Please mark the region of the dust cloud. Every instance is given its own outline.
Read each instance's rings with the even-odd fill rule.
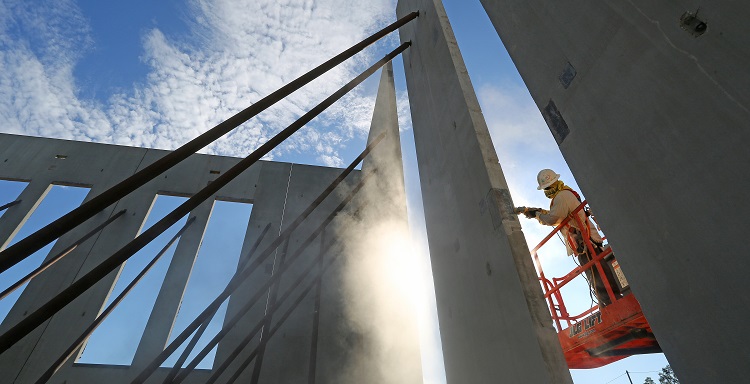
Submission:
[[[388,153],[395,147],[384,140],[363,166],[362,173],[367,180],[354,205],[359,208],[339,228],[338,238],[343,239],[345,259],[342,277],[346,326],[357,336],[341,374],[340,383],[422,383],[419,323],[420,311],[426,298],[425,263],[424,255],[413,241],[408,223],[400,153]]]

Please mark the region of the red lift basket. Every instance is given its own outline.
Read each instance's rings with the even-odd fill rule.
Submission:
[[[563,277],[548,279],[545,275],[539,260],[538,250],[544,245],[572,220],[576,220],[578,228],[585,228],[578,214],[588,204],[584,201],[560,224],[534,248],[531,252],[548,305],[558,333],[558,337],[570,369],[583,369],[600,367],[632,355],[662,352],[642,312],[640,305],[633,294],[629,292],[629,286],[612,255],[612,250],[608,245],[587,264],[577,267]],[[597,268],[607,290],[611,303],[603,308],[596,305],[577,315],[568,314],[560,289],[589,268]],[[619,287],[626,292],[624,296],[614,294],[603,268],[612,268]],[[590,239],[584,236],[584,244],[591,255],[596,254],[595,248]]]

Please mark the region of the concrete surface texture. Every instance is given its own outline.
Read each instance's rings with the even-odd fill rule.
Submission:
[[[338,169],[274,162],[260,161],[191,213],[197,220],[180,239],[131,366],[115,366],[73,363],[72,359],[54,376],[54,383],[128,383],[160,352],[167,342],[197,255],[214,200],[253,203],[242,252],[246,256],[264,228],[270,224],[271,228],[258,249],[263,251],[342,171]],[[0,220],[0,232],[3,244],[24,223],[52,184],[91,187],[88,199],[164,155],[164,151],[2,134],[0,138],[0,153],[8,160],[0,164],[0,179],[31,181],[21,195],[22,203],[10,208]],[[61,238],[49,255],[55,254],[118,210],[127,209],[127,213],[30,283],[0,328],[3,332],[137,235],[157,194],[190,196],[240,160],[235,158],[205,155],[194,155]],[[335,275],[346,270],[334,267],[318,281],[318,295],[308,294],[268,343],[262,354],[262,365],[251,364],[239,379],[250,382],[254,375],[262,383],[303,382],[333,382],[342,375],[348,361],[328,361],[326,353],[344,356],[349,352],[338,337],[317,337],[338,332],[337,324],[325,322],[345,320],[343,291],[338,283],[344,277]],[[62,310],[49,321],[0,356],[1,381],[11,383],[32,383],[96,317],[116,280],[118,272],[114,272]],[[313,213],[230,300],[225,321],[232,317],[255,291],[280,269],[288,255],[297,252],[306,238],[333,210],[360,179],[360,171],[355,171]],[[344,257],[338,246],[325,253],[319,235],[272,287],[219,346],[214,368],[218,366],[266,312],[268,303],[281,296],[310,264],[317,272],[320,264],[337,253]],[[271,318],[271,328],[303,289],[309,277]],[[259,342],[255,336],[227,372],[231,374]],[[188,377],[187,383],[204,383],[212,371],[200,368]],[[343,242],[333,229],[323,234],[330,245]],[[161,367],[148,382],[162,382],[168,370]]]
[[[749,4],[726,1],[699,4],[691,1],[599,1],[481,0],[485,8],[558,143],[565,158],[603,228],[668,360],[682,383],[747,383],[746,363],[750,352],[750,336],[745,331],[750,305],[744,289],[750,264],[744,243],[750,207],[747,200],[750,129],[750,46],[747,42]]]
[[[513,204],[481,111],[441,1],[431,0],[400,0],[397,6],[397,15],[402,16],[414,11],[420,11],[419,18],[400,29],[401,40],[413,42],[403,58],[409,95],[434,281],[446,374],[448,383],[572,383],[538,282],[518,219],[512,211]]]

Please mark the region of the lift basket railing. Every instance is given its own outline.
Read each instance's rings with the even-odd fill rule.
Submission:
[[[550,278],[546,277],[540,261],[538,251],[544,245],[564,228],[571,226],[571,220],[575,221],[577,228],[588,228],[578,213],[587,208],[587,201],[584,201],[574,210],[541,241],[531,252],[532,257],[544,292],[544,297],[547,302],[558,332],[563,329],[561,321],[567,322],[566,328],[572,324],[598,310],[599,306],[595,305],[579,314],[571,315],[568,311],[561,293],[562,288],[587,270],[594,268],[599,272],[611,302],[617,300],[604,271],[608,266],[602,264],[602,260],[612,254],[612,249],[606,245],[601,252],[597,253],[597,248],[588,236],[582,236],[583,244],[590,255],[595,255],[588,263],[578,266],[564,276],[558,278],[554,277]],[[571,236],[569,230],[565,240],[568,244],[572,244],[575,251],[577,242]]]

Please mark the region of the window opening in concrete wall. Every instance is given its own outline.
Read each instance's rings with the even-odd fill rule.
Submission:
[[[184,295],[181,307],[170,336],[170,341],[186,328],[189,323],[195,319],[224,288],[236,270],[252,207],[251,204],[232,202],[216,201],[214,205],[209,223],[187,287]],[[220,308],[184,365],[188,363],[221,329],[227,308],[227,301]],[[210,369],[213,365],[216,351],[216,347],[199,363],[198,368]],[[184,349],[184,345],[164,362],[162,366],[172,367]]]
[[[89,188],[56,185],[52,185],[47,194],[11,241],[8,246],[12,245],[45,226],[80,205],[90,190]],[[4,290],[35,269],[40,266],[57,241],[54,241],[0,275],[0,291]],[[4,320],[13,306],[16,302],[27,285],[25,284],[0,301],[0,321]],[[20,188],[13,184],[8,193],[13,194],[12,188]],[[3,182],[2,187],[10,185]],[[20,194],[20,190],[16,195]]]
[[[130,365],[142,336],[177,245],[176,241],[170,248],[118,306],[102,323],[90,337],[77,363],[123,365]],[[187,221],[187,215],[133,256],[127,261],[104,307],[117,297],[145,266],[169,241]],[[157,195],[141,231],[147,229],[186,200],[188,198],[163,195]]]
[[[5,180],[0,180],[0,206],[10,203],[16,200],[23,190],[28,184],[28,182],[15,181]],[[0,211],[0,217],[4,214],[7,210]]]

